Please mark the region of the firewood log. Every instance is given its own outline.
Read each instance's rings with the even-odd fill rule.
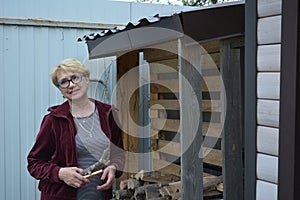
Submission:
[[[115,191],[116,199],[120,200],[129,199],[134,195],[134,191],[125,189],[126,190],[119,190]]]

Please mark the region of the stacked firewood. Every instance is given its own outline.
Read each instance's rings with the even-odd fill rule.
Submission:
[[[128,179],[121,181],[119,187],[120,189],[115,191],[115,199],[118,200],[181,200],[181,187],[180,178],[174,175],[157,172],[152,172],[140,171],[140,172]],[[221,187],[222,177],[206,175],[203,180],[203,188],[204,192],[207,191],[216,190],[217,186],[219,188]]]

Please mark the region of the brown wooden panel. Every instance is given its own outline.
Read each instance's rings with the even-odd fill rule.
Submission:
[[[159,110],[163,109],[174,110],[178,110],[180,109],[179,102],[178,100],[150,100],[148,104],[148,105],[151,109],[155,109]]]
[[[203,76],[202,83],[202,92],[208,92],[206,91],[210,92],[221,91],[221,89],[222,77],[220,76]]]
[[[144,49],[144,59],[148,61],[148,62],[152,62],[164,60],[177,58],[179,56],[177,55],[178,43],[176,39],[175,41],[174,41],[163,43],[156,45],[151,46]],[[172,52],[173,51],[175,52]]]
[[[202,111],[205,112],[221,112],[222,110],[222,102],[219,100],[202,100]]]
[[[171,131],[178,132],[180,123],[180,120],[172,119],[153,118],[151,120],[151,128],[155,130],[160,130]]]
[[[151,93],[178,93],[179,91],[179,83],[178,79],[170,79],[168,80],[158,80],[152,81],[151,86],[150,84],[150,89]]]
[[[138,135],[138,130],[135,125],[131,123],[130,119],[131,117],[134,122],[138,122],[138,112],[138,93],[134,92],[130,97],[130,92],[133,88],[137,88],[138,81],[132,81],[137,80],[138,76],[138,70],[135,71],[128,76],[124,76],[127,72],[138,65],[139,61],[138,62],[139,55],[138,51],[134,51],[117,58],[117,80],[123,83],[117,84],[117,104],[119,120],[122,125],[124,149],[128,152],[138,152],[139,146],[138,137],[133,137]],[[132,154],[126,153],[125,172],[129,171],[135,173],[138,169],[138,159],[136,155]],[[121,179],[130,177],[130,173],[124,173]]]
[[[154,159],[152,160],[153,162],[153,170],[158,171],[163,173],[167,173],[175,175],[179,177],[180,177],[180,171],[181,169],[180,165],[177,165],[164,160],[158,159]]]
[[[204,122],[202,125],[203,135],[206,136],[222,138],[222,128],[223,128],[221,123],[208,123]]]
[[[222,151],[220,150],[213,149],[209,148],[205,148],[204,146],[203,151],[204,153],[203,162],[206,163],[212,164],[217,166],[222,167]],[[205,153],[208,152],[207,154]]]
[[[168,154],[176,156],[181,156],[181,148],[180,143],[164,140],[159,140],[157,146],[157,151]]]
[[[164,60],[154,61],[149,63],[150,67],[150,73],[156,74],[161,73],[170,73],[176,71],[178,71],[178,58],[174,58],[172,59],[168,59]]]

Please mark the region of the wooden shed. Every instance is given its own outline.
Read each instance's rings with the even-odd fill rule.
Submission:
[[[243,97],[244,75],[244,4],[240,2],[202,8],[196,10],[165,15],[158,15],[142,19],[137,22],[130,22],[125,26],[87,35],[80,39],[86,41],[88,46],[90,59],[95,59],[110,56],[117,56],[117,72],[116,99],[113,103],[117,105],[124,134],[123,138],[127,155],[124,179],[129,177],[141,170],[170,174],[181,179],[181,199],[221,198],[233,200],[240,200],[244,193],[243,173],[244,137],[244,101]],[[204,191],[206,176],[221,179],[224,188],[218,191],[214,186],[212,190]]]

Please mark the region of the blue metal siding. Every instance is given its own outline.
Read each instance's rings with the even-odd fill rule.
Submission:
[[[93,31],[88,29],[80,30],[69,28],[55,28],[24,26],[0,25],[0,60],[2,72],[0,76],[1,83],[0,86],[0,142],[1,149],[0,156],[1,161],[0,168],[1,174],[0,189],[0,199],[8,200],[12,199],[16,200],[20,199],[29,200],[39,199],[39,191],[36,190],[37,183],[29,174],[27,170],[27,162],[26,157],[33,144],[43,116],[47,111],[48,107],[62,102],[63,98],[59,91],[54,87],[50,79],[50,73],[52,68],[63,59],[69,57],[73,57],[83,61],[88,57],[85,44],[76,42],[76,39],[84,33]]]
[[[1,80],[0,87],[0,135],[0,161],[1,159],[0,166],[0,177],[2,177],[2,179],[0,183],[0,199],[5,199],[5,186],[4,184],[6,180],[5,177],[5,161],[4,163],[5,157],[5,133],[4,135],[5,127],[5,123],[4,118],[5,120],[4,103],[4,53],[3,55],[4,47],[4,27],[0,25],[0,64],[2,73],[0,73],[0,82]]]

